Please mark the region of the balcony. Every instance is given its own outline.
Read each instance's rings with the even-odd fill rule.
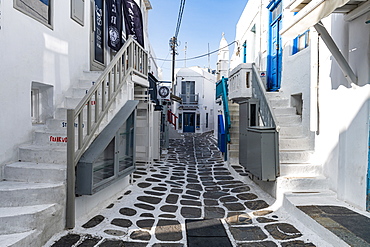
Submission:
[[[196,109],[198,108],[199,98],[199,94],[181,94],[179,95],[182,100],[182,105],[181,103],[180,108],[189,110],[190,109]]]
[[[248,63],[242,63],[232,70],[230,74],[228,82],[229,94],[229,99],[235,101],[233,102],[238,102],[246,100],[252,98],[252,85],[251,87],[252,79],[252,64]]]

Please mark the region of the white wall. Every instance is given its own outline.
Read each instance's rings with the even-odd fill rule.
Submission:
[[[53,30],[30,17],[13,8],[13,1],[1,1],[0,9],[1,13],[0,48],[0,83],[1,87],[0,94],[1,111],[0,126],[0,163],[16,159],[16,148],[18,144],[28,141],[30,137],[32,128],[30,113],[30,94],[32,81],[52,85],[54,89],[54,102],[60,102],[63,93],[68,89],[69,85],[78,79],[82,71],[88,70],[89,52],[89,22],[87,18],[90,6],[89,2],[85,0],[85,26],[83,27],[70,18],[70,1],[54,1],[53,16]]]
[[[52,86],[54,98],[52,102],[55,108],[60,104],[68,88],[82,77],[83,71],[90,71],[90,32],[91,28],[90,11],[90,1],[85,1],[84,10],[84,27],[70,18],[71,14],[71,1],[53,1],[52,20],[52,29],[46,26],[29,16],[13,8],[13,0],[2,0],[0,4],[1,19],[0,24],[0,54],[1,58],[0,65],[0,96],[1,112],[0,123],[0,165],[17,159],[17,145],[30,141],[33,128],[31,118],[30,95],[32,81]],[[147,15],[144,4],[140,4],[140,0],[136,0],[141,6],[144,22],[144,32],[146,45],[150,48],[146,27],[147,23]],[[156,65],[152,63],[152,70],[156,75],[157,71]]]
[[[324,24],[327,28],[331,26],[333,37],[346,57],[348,57],[349,63],[358,77],[358,85],[350,85],[344,78],[343,74],[338,67],[333,57],[326,50],[323,43],[320,44],[320,65],[320,123],[319,128],[320,134],[316,136],[316,151],[317,157],[324,165],[324,173],[329,178],[332,189],[336,190],[339,198],[348,202],[362,209],[365,209],[366,201],[366,184],[367,180],[369,124],[369,99],[370,95],[369,76],[369,44],[368,40],[370,35],[369,26],[365,25],[365,15],[349,23],[345,23],[340,15],[335,15],[326,19]]]
[[[244,49],[243,44],[247,39],[247,63],[256,63],[257,67],[262,71],[266,71],[267,61],[267,49],[268,27],[268,19],[269,13],[266,7],[267,1],[248,1],[244,10],[236,26],[236,35],[235,39],[237,43],[232,54],[230,65],[230,71],[243,62],[244,56]],[[255,32],[252,32],[253,27],[255,27]],[[240,53],[237,55],[238,48]]]

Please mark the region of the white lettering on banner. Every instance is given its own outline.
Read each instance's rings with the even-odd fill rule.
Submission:
[[[116,16],[112,16],[111,18],[111,22],[112,24],[116,24]]]
[[[99,26],[102,26],[102,8],[101,10],[97,4],[96,7],[96,14],[97,16],[96,21]]]
[[[102,33],[101,29],[102,25],[102,17],[103,13],[101,7],[100,9],[98,5],[96,5],[96,25],[100,27],[96,28],[96,46],[100,49],[102,49]]]

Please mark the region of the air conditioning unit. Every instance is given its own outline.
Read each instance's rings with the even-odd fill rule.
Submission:
[[[163,99],[167,100],[170,100],[170,94],[171,90],[169,86],[158,86],[158,97],[159,101],[160,99],[165,100]]]

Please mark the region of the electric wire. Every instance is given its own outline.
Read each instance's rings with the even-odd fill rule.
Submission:
[[[175,33],[174,37],[177,39],[179,33],[182,20],[182,18],[184,10],[185,4],[185,0],[181,0],[178,16],[177,24]]]
[[[181,59],[175,60],[178,61],[185,61],[198,59],[215,53],[221,50],[230,46],[235,43],[237,43],[237,41],[234,41],[228,44],[228,45],[213,51],[202,55],[196,56],[191,58]],[[171,60],[166,59],[168,58],[164,59],[151,57],[154,59],[159,61],[168,62],[173,61]]]

